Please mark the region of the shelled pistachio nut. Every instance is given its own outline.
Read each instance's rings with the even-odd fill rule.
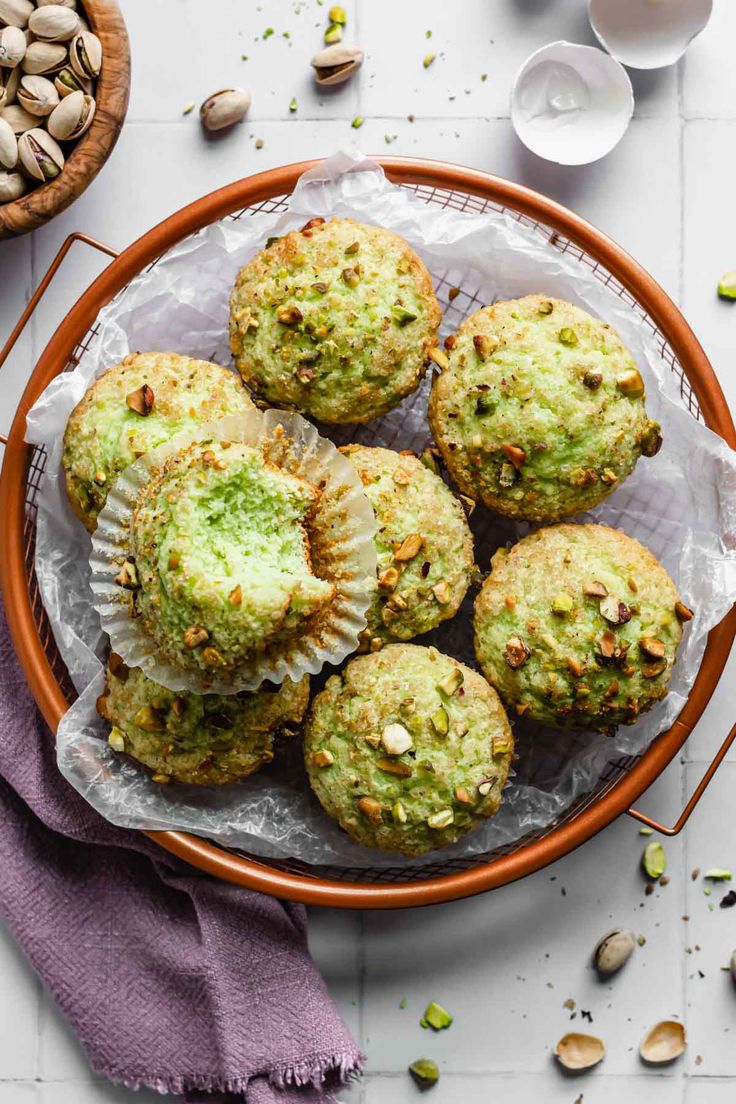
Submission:
[[[96,77],[100,72],[102,61],[102,47],[99,38],[90,31],[84,31],[74,36],[69,47],[69,56],[71,68],[79,78],[84,79]]]
[[[56,141],[47,131],[36,128],[25,132],[19,140],[19,160],[24,170],[31,179],[42,182],[54,179],[60,172],[64,165],[64,156]]]
[[[32,11],[28,20],[28,26],[31,32],[39,39],[51,42],[62,42],[71,40],[79,31],[80,21],[76,11],[57,3],[43,6]]]
[[[327,47],[314,55],[310,63],[315,71],[315,80],[318,85],[323,87],[337,85],[349,80],[362,65],[364,58],[364,53],[356,46],[340,42]]]
[[[21,173],[17,172],[0,172],[0,203],[11,202],[21,197],[25,192],[27,188],[27,182]]]
[[[19,103],[25,110],[34,115],[43,117],[49,115],[59,103],[59,96],[52,81],[40,75],[24,75],[21,79],[17,94],[17,99]]]
[[[0,26],[12,26],[20,28],[24,28],[28,25],[29,19],[34,10],[34,4],[29,0],[0,0]]]
[[[11,103],[0,110],[0,117],[7,121],[17,136],[38,126],[38,117],[31,114],[18,104]]]
[[[200,118],[203,125],[208,131],[219,131],[235,124],[243,119],[251,104],[251,95],[247,90],[237,89],[224,89],[214,93],[205,100],[200,107]]]
[[[0,117],[0,167],[7,170],[15,168],[18,160],[18,144],[16,136],[11,126],[6,120]]]
[[[27,49],[26,37],[23,30],[14,26],[5,26],[0,33],[0,67],[12,69],[22,62]]]
[[[44,75],[58,71],[65,64],[67,57],[67,47],[62,43],[57,43],[38,41],[33,41],[27,48],[23,57],[21,67],[24,73],[35,75]]]
[[[71,94],[63,99],[49,116],[47,123],[47,128],[52,137],[60,141],[75,140],[85,133],[90,126],[95,113],[96,105],[93,97],[80,91]]]
[[[92,92],[92,82],[78,77],[69,66],[65,66],[54,76],[54,84],[60,97],[63,98],[75,92],[83,91],[89,94]]]

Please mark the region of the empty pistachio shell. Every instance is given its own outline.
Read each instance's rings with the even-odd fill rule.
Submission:
[[[613,929],[601,938],[596,946],[594,953],[594,965],[600,974],[607,976],[617,972],[626,962],[634,950],[636,941],[634,933],[626,929]]]
[[[251,94],[244,89],[224,89],[210,95],[200,106],[200,118],[205,128],[210,131],[216,131],[227,128],[242,120],[251,105]]]
[[[18,104],[9,104],[0,111],[0,116],[9,123],[15,134],[22,134],[38,125],[38,117],[31,114]]]
[[[82,91],[89,93],[92,91],[92,82],[78,77],[69,66],[65,66],[58,72],[54,78],[54,85],[61,99],[75,92]]]
[[[70,65],[77,76],[83,79],[95,77],[99,74],[102,62],[102,47],[99,39],[91,32],[85,31],[76,35],[71,42],[69,50]]]
[[[646,1036],[640,1047],[640,1056],[646,1062],[652,1064],[664,1064],[674,1060],[683,1054],[686,1046],[686,1035],[684,1027],[681,1023],[671,1020],[665,1020],[655,1025]]]
[[[34,6],[31,0],[0,0],[0,25],[24,28],[28,25],[29,19],[34,10]]]
[[[6,26],[0,32],[0,66],[11,69],[15,68],[23,59],[27,49],[26,37],[22,29],[14,26]]]
[[[344,43],[337,43],[327,47],[315,55],[311,60],[311,64],[315,71],[315,79],[317,84],[321,86],[332,86],[340,84],[348,80],[361,67],[364,57],[363,52],[356,46]]]
[[[579,1071],[590,1068],[596,1065],[604,1058],[606,1051],[604,1043],[596,1036],[579,1033],[568,1033],[559,1040],[555,1047],[555,1055],[560,1064],[567,1069]]]
[[[47,123],[48,132],[56,139],[61,141],[75,139],[84,134],[91,124],[95,111],[96,105],[93,97],[80,91],[71,94],[63,99],[49,116]]]
[[[4,119],[0,117],[0,167],[4,169],[12,169],[16,166],[18,158],[18,146],[17,139],[13,130],[9,123]]]
[[[18,143],[20,163],[28,176],[37,181],[44,182],[55,178],[64,166],[64,158],[62,151],[52,136],[44,130],[37,128],[28,131],[21,136]]]
[[[4,203],[13,201],[19,198],[25,193],[27,186],[25,178],[19,172],[0,172],[0,203]]]
[[[17,95],[18,103],[31,114],[42,117],[50,114],[59,103],[59,96],[52,81],[40,75],[24,75],[21,79]]]
[[[28,27],[37,38],[45,41],[62,42],[71,40],[79,31],[80,23],[77,13],[72,9],[57,3],[43,6],[33,11],[28,20]]]
[[[63,43],[54,43],[39,41],[34,41],[26,49],[21,66],[24,73],[31,74],[38,74],[42,75],[55,72],[63,66],[67,58],[67,49]]]

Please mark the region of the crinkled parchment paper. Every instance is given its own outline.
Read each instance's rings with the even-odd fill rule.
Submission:
[[[484,852],[546,825],[595,785],[609,760],[641,750],[678,715],[698,669],[709,629],[720,621],[736,598],[736,459],[724,442],[685,412],[675,376],[661,358],[650,331],[638,316],[584,265],[501,213],[470,214],[426,204],[409,191],[388,183],[379,168],[355,152],[341,152],[302,177],[283,215],[249,214],[212,225],[173,248],[158,264],[135,279],[99,316],[100,329],[75,371],[55,378],[28,416],[27,441],[45,446],[50,456],[39,501],[36,564],[40,587],[58,644],[81,696],[62,721],[57,737],[60,770],[94,807],[116,824],[148,829],[180,828],[265,856],[293,856],[309,862],[356,866],[395,865],[396,859],[356,845],[326,817],[308,791],[297,747],[287,749],[272,767],[238,784],[203,788],[154,785],[136,764],[111,752],[93,705],[102,688],[101,661],[106,647],[88,587],[89,538],[67,505],[60,470],[62,434],[69,414],[93,378],[132,350],[171,350],[229,365],[228,296],[237,271],[272,236],[297,227],[313,216],[349,216],[396,230],[419,252],[432,274],[444,309],[443,336],[480,304],[540,291],[575,302],[612,324],[633,352],[646,383],[648,412],[663,425],[664,445],[657,458],[641,461],[631,477],[590,518],[617,526],[647,545],[671,573],[685,602],[697,611],[685,630],[668,697],[630,728],[620,728],[615,736],[559,732],[515,724],[520,757],[498,816],[441,854],[448,857]],[[388,447],[420,449],[427,443],[426,384],[387,417],[354,431],[328,432],[338,445],[352,439]],[[477,561],[485,569],[494,548],[526,531],[478,509],[473,516]],[[458,615],[424,640],[472,664],[470,624],[472,594]],[[449,304],[447,292],[453,285],[462,291]],[[406,864],[434,861],[433,854]]]

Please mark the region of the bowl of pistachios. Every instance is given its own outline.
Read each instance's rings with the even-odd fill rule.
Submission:
[[[130,80],[130,59],[128,39],[123,18],[116,0],[0,0],[0,239],[22,234],[41,226],[72,203],[94,179],[114,147],[127,111]]]

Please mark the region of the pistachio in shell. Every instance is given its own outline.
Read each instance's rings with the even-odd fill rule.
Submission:
[[[102,46],[98,37],[90,31],[84,31],[75,35],[70,44],[69,51],[69,58],[71,67],[75,74],[81,79],[93,78],[99,75],[102,62]]]
[[[31,114],[18,104],[9,104],[0,111],[0,117],[7,121],[16,135],[20,135],[36,127],[39,121],[37,116]]]
[[[0,203],[5,203],[14,201],[22,197],[27,189],[27,182],[21,173],[17,172],[0,172]]]
[[[636,938],[633,932],[627,929],[616,928],[603,935],[595,947],[593,958],[595,968],[601,976],[609,976],[615,973],[623,967],[635,949]]]
[[[18,144],[20,162],[27,175],[32,179],[39,182],[44,182],[55,178],[61,171],[64,165],[64,156],[60,148],[52,136],[47,132],[37,127],[22,134]]]
[[[87,131],[94,117],[96,106],[94,98],[86,93],[80,91],[63,98],[48,118],[47,127],[50,134],[59,141],[74,140],[78,138]]]
[[[65,66],[54,76],[54,85],[61,99],[70,95],[75,92],[82,91],[89,94],[92,90],[92,82],[88,80],[80,79],[69,66]]]
[[[676,1020],[665,1020],[656,1024],[648,1033],[642,1042],[640,1048],[640,1056],[645,1063],[659,1065],[672,1062],[683,1054],[686,1047],[686,1034],[684,1026]]]
[[[9,123],[4,119],[0,117],[0,168],[7,170],[15,169],[18,159],[18,144],[17,139],[13,130]]]
[[[0,0],[0,26],[11,26],[19,28],[24,28],[28,25],[29,19],[34,10],[34,4],[29,0]]]
[[[32,115],[43,117],[50,115],[59,102],[59,96],[52,81],[40,75],[24,75],[21,79],[17,95],[18,101],[22,107]]]
[[[38,39],[53,42],[60,42],[69,41],[78,33],[80,26],[80,21],[76,11],[61,4],[57,3],[45,5],[33,11],[28,20],[28,26],[33,35]]]
[[[596,1036],[575,1032],[564,1035],[556,1044],[554,1052],[559,1063],[566,1069],[572,1071],[581,1071],[591,1068],[599,1063],[604,1057],[606,1053],[605,1044]]]
[[[0,33],[0,65],[4,68],[13,69],[23,61],[27,47],[26,36],[21,28],[13,26],[5,26]]]
[[[313,56],[310,63],[315,71],[315,82],[322,87],[326,87],[338,85],[350,79],[362,65],[364,58],[364,53],[356,46],[339,42],[325,48]]]
[[[229,127],[241,121],[246,114],[251,104],[251,96],[249,92],[242,89],[222,89],[212,94],[201,104],[199,113],[202,124],[208,131],[215,132]]]
[[[67,49],[63,43],[57,43],[38,41],[34,41],[27,48],[22,60],[21,67],[24,73],[35,75],[44,75],[58,71],[65,64],[67,57]]]

